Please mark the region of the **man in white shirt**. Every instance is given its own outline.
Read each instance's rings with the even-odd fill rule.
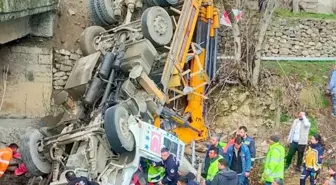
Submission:
[[[298,154],[298,155],[296,167],[296,171],[300,171],[303,157],[306,145],[308,144],[308,137],[311,124],[307,118],[304,112],[300,112],[297,119],[295,119],[292,125],[288,138],[288,143],[290,144],[290,148],[286,158],[285,170],[289,168],[293,157],[295,154],[297,150]]]

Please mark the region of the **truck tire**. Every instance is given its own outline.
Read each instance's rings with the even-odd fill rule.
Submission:
[[[103,20],[109,24],[113,24],[118,22],[117,21],[114,16],[112,7],[113,7],[112,1],[110,0],[97,0],[97,12]]]
[[[22,160],[26,166],[28,170],[28,172],[35,176],[40,176],[51,173],[51,163],[38,152],[38,144],[44,136],[36,129],[31,132],[29,132],[25,134],[21,137],[20,150],[22,156]]]
[[[108,26],[109,24],[103,20],[101,20],[96,10],[95,5],[97,0],[89,0],[89,9],[91,20],[94,24],[94,25],[103,26]]]
[[[147,9],[146,9],[142,15],[141,20],[143,34],[145,38],[152,42],[153,45],[157,47],[166,45],[171,41],[173,34],[173,24],[171,18],[164,8],[158,6],[154,6]]]
[[[111,147],[115,152],[120,153],[129,152],[134,150],[135,144],[134,136],[128,128],[127,120],[129,116],[129,115],[126,109],[122,106],[118,104],[114,106],[109,108],[105,111],[104,120],[104,126],[106,135]]]
[[[101,33],[105,31],[106,31],[103,27],[97,26],[90,26],[84,30],[80,36],[79,43],[80,41],[80,47],[82,51],[84,56],[86,56],[96,52],[97,51],[96,47],[95,38],[97,36]]]

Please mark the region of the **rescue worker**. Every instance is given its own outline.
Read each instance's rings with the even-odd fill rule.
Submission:
[[[263,174],[262,175],[261,181],[266,183],[264,184],[266,185],[270,185],[274,184],[274,179],[283,179],[284,177],[284,166],[285,150],[284,148],[279,142],[280,139],[278,135],[272,135],[269,140],[270,145],[266,156],[266,160]]]
[[[224,149],[224,153],[226,156],[227,151],[230,146],[234,145],[235,141],[235,139],[238,135],[239,136],[238,132],[235,132],[232,136],[231,138]]]
[[[238,185],[238,177],[236,172],[232,170],[229,169],[228,165],[228,161],[224,159],[219,159],[218,161],[218,165],[219,171],[216,175],[211,183],[211,185]]]
[[[328,180],[325,181],[324,185],[336,185],[336,164],[332,164],[334,165],[329,166],[329,176],[330,176]]]
[[[76,177],[76,174],[72,171],[67,171],[65,175],[66,179],[67,179],[68,183],[67,185],[99,185],[98,183],[90,181],[85,177]]]
[[[7,169],[9,165],[10,160],[14,159],[13,158],[13,156],[16,152],[18,148],[19,148],[17,144],[13,143],[9,145],[8,146],[8,147],[0,149],[0,178],[1,178]]]
[[[210,163],[208,170],[207,168],[206,185],[210,185],[211,183],[211,182],[219,170],[218,167],[219,160],[224,158],[220,155],[219,156],[219,151],[217,147],[213,146],[210,149],[209,153]]]
[[[226,161],[227,160],[229,164],[229,168],[234,171],[237,172],[239,185],[247,185],[249,184],[248,180],[249,174],[250,176],[251,164],[251,158],[249,150],[247,146],[243,144],[243,140],[242,137],[238,136],[235,139],[235,144],[229,147],[225,156]]]
[[[194,181],[195,180],[191,180],[189,179],[185,176],[180,176],[178,179],[177,185],[199,185],[199,183]]]
[[[324,145],[322,139],[322,137],[318,134],[316,134],[311,137],[311,142],[307,149],[306,154],[304,158],[303,169],[303,171],[300,178],[300,185],[305,185],[305,180],[306,182],[307,177],[310,177],[310,183],[311,185],[315,185],[316,183],[316,178],[321,168],[322,161],[324,152]]]
[[[333,110],[332,114],[335,118],[336,116],[336,65],[334,65],[333,68],[332,74],[329,82],[327,90],[327,94],[330,94],[332,97],[333,106]]]
[[[251,158],[251,166],[253,166],[255,155],[256,157],[256,148],[254,139],[247,135],[247,127],[243,126],[240,126],[238,130],[238,134],[242,137],[244,141],[242,142],[247,146],[248,146],[250,152]]]
[[[303,157],[306,146],[308,143],[308,137],[311,124],[307,118],[304,112],[300,112],[297,119],[295,119],[292,125],[288,138],[288,143],[290,143],[290,147],[286,158],[285,170],[287,170],[290,166],[292,159],[296,152],[298,152],[297,162],[295,170],[299,172],[301,169]]]
[[[161,156],[162,162],[156,163],[154,161],[153,165],[156,166],[163,166],[165,169],[165,174],[164,178],[160,181],[159,180],[158,185],[161,185],[165,184],[170,185],[176,185],[178,180],[179,174],[178,176],[179,161],[177,161],[176,156],[170,153],[168,148],[162,148],[161,151]]]
[[[214,146],[218,148],[219,154],[220,155],[223,157],[224,157],[223,148],[228,144],[219,141],[220,139],[220,137],[218,136],[212,136],[210,139],[210,145],[207,151],[205,159],[204,168],[204,173],[201,175],[204,177],[208,176],[207,175],[207,169],[209,168],[210,162],[211,161],[209,157],[209,152],[211,147]]]
[[[161,166],[153,167],[155,166],[149,166],[148,171],[148,182],[151,183],[155,183],[153,184],[160,182],[165,176],[165,168]]]

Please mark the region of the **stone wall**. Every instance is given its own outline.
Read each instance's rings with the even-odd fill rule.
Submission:
[[[275,18],[267,31],[265,40],[263,46],[263,51],[262,56],[273,57],[281,56],[284,57],[336,57],[336,20],[303,19],[291,18],[285,18]],[[219,32],[219,55],[232,56],[234,55],[233,39],[230,27],[222,26]]]
[[[332,57],[336,56],[336,20],[307,20],[287,19],[281,18],[273,21],[267,33],[267,36],[265,40],[264,47],[264,56],[292,56],[297,57],[301,56],[308,57]]]
[[[82,53],[79,49],[76,51],[70,51],[63,49],[60,50],[55,50],[54,53],[53,73],[53,87],[56,91],[57,90],[63,89],[71,72],[72,68],[78,59],[80,59],[82,55]]]

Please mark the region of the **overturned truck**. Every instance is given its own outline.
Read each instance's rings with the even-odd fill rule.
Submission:
[[[59,122],[56,126],[35,130],[22,136],[21,142],[22,157],[30,173],[36,176],[48,176],[51,185],[62,185],[67,183],[64,175],[69,170],[73,170],[78,176],[85,176],[104,185],[131,185],[133,175],[140,173],[147,180],[139,168],[140,162],[144,160],[155,162],[160,162],[160,149],[167,146],[181,164],[180,168],[181,172],[196,172],[184,155],[185,144],[189,144],[193,140],[205,140],[208,136],[203,114],[205,87],[214,76],[217,46],[218,11],[214,9],[212,1],[188,0],[180,2],[176,0],[154,0],[148,1],[135,0],[117,1],[90,0],[90,7],[92,16],[95,23],[102,26],[93,26],[85,29],[80,38],[81,48],[86,56],[77,61],[65,86],[65,91],[61,92],[55,99],[57,104],[62,104],[71,114],[71,119]],[[182,113],[173,109],[176,100],[184,96],[188,98],[186,107]],[[117,25],[110,28],[113,23]]]

